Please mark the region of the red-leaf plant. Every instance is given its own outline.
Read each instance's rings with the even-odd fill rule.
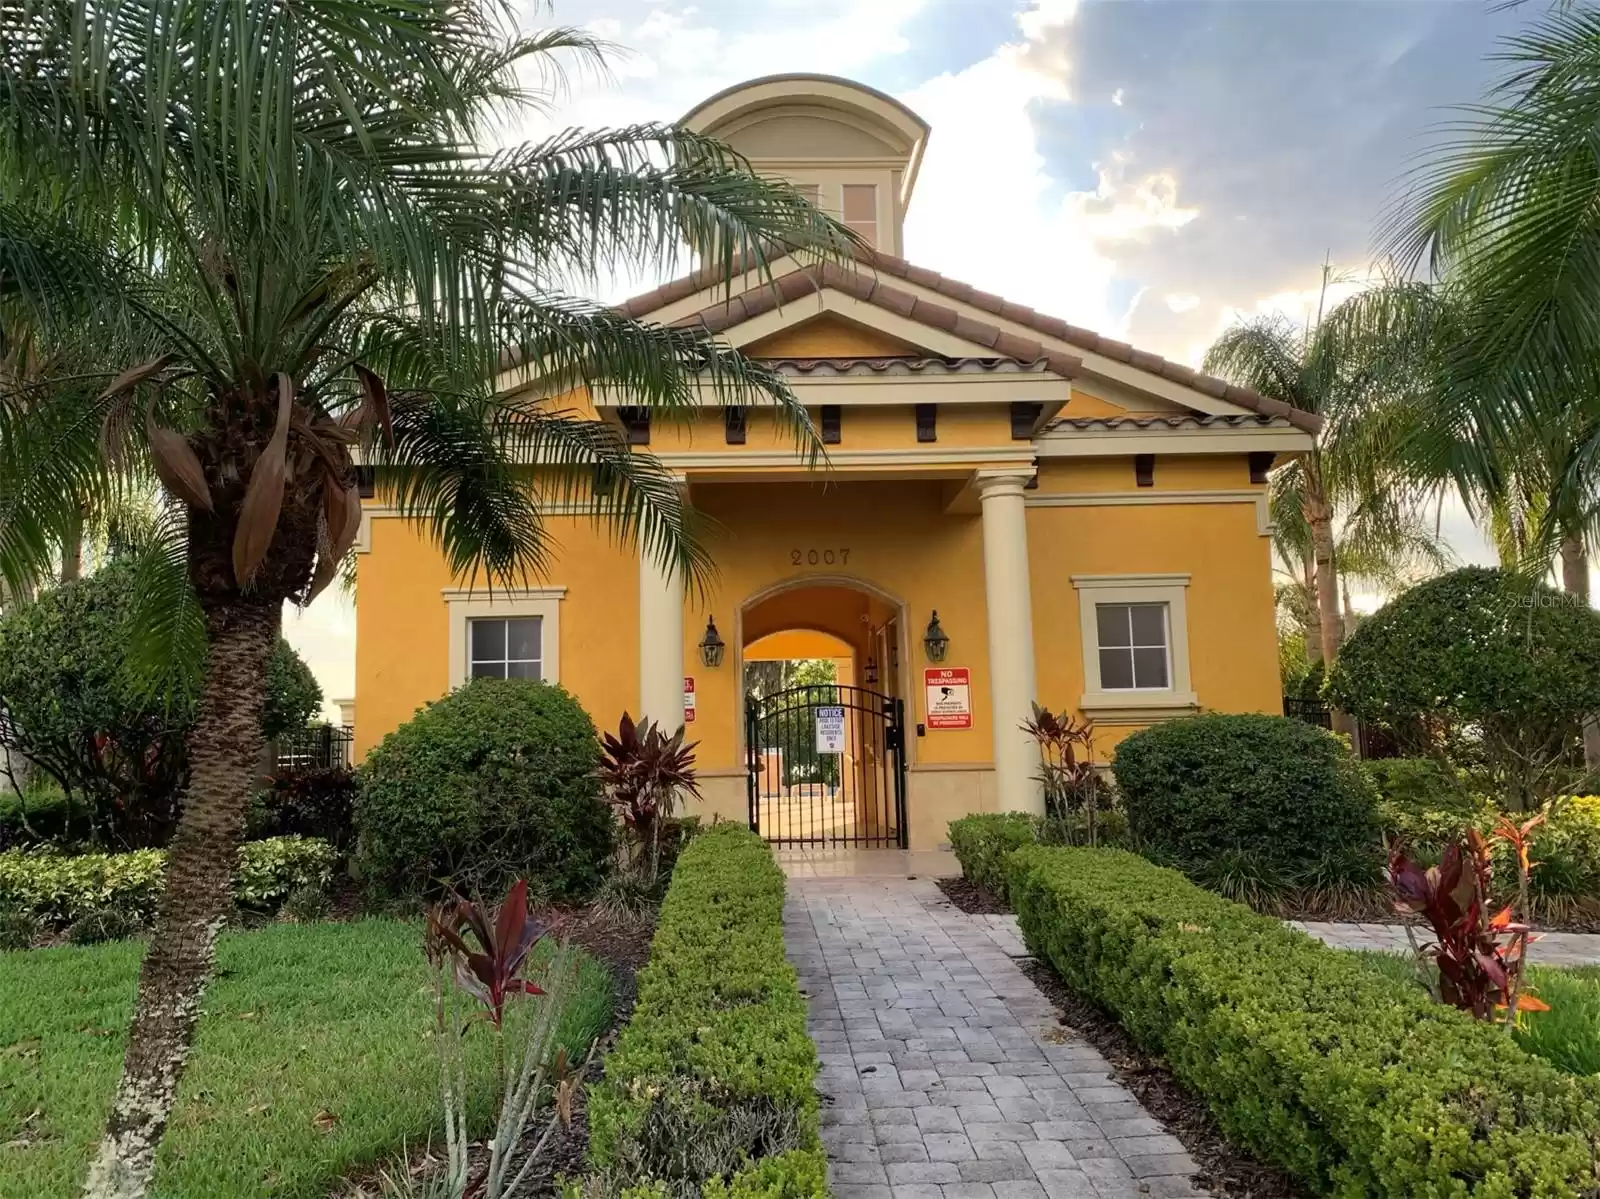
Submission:
[[[1039,745],[1041,760],[1040,781],[1044,788],[1047,814],[1060,821],[1069,843],[1072,839],[1070,816],[1081,809],[1084,813],[1087,844],[1098,845],[1097,816],[1099,805],[1099,774],[1094,762],[1093,746],[1094,724],[1092,720],[1075,721],[1069,713],[1056,714],[1034,702],[1032,717],[1020,727]]]
[[[653,882],[659,856],[659,833],[661,822],[671,818],[680,792],[700,797],[693,755],[698,742],[685,744],[685,730],[681,727],[669,738],[655,722],[645,719],[636,723],[625,711],[616,735],[603,734],[599,776],[610,804],[617,810],[632,846],[634,869],[641,869]]]
[[[1518,901],[1491,913],[1493,841],[1471,826],[1448,844],[1437,866],[1424,868],[1400,845],[1392,846],[1387,870],[1397,912],[1421,915],[1434,933],[1434,942],[1420,946],[1410,924],[1406,931],[1419,960],[1432,959],[1438,970],[1437,998],[1487,1021],[1503,1013],[1508,1027],[1514,1026],[1518,1011],[1548,1010],[1547,1005],[1522,991],[1527,946],[1532,939],[1530,927],[1516,918],[1516,909],[1526,910],[1531,865],[1528,852],[1531,834],[1546,818],[1543,812],[1519,826],[1502,817],[1491,835],[1509,844],[1516,852],[1520,883]]]
[[[488,1019],[497,1029],[502,1027],[506,999],[513,994],[544,995],[542,988],[520,975],[529,952],[544,929],[528,912],[526,881],[518,880],[493,914],[480,903],[469,901],[457,895],[428,913],[427,947],[431,960],[450,963],[457,985],[484,1005]],[[462,934],[469,931],[477,945],[468,943]]]
[[[450,1199],[505,1199],[519,1191],[557,1126],[570,1123],[574,1093],[595,1051],[575,1073],[568,1070],[565,1050],[556,1044],[565,991],[574,974],[574,960],[564,947],[557,948],[544,968],[547,989],[522,975],[532,949],[543,929],[528,911],[526,882],[518,880],[495,910],[457,896],[429,912],[425,949],[436,970],[436,1038],[441,1060],[441,1084],[447,1155],[442,1193]],[[474,1168],[468,1160],[468,1077],[465,1048],[468,1026],[453,999],[452,984],[481,1007],[494,1031],[501,1090],[495,1130],[487,1142],[488,1160]],[[543,997],[528,1027],[515,1072],[508,1069],[506,1003],[514,995]],[[528,1135],[529,1126],[547,1099],[550,1111],[537,1138]]]

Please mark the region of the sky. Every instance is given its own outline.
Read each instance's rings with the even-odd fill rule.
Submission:
[[[1214,337],[1241,317],[1277,311],[1302,321],[1316,308],[1325,260],[1341,280],[1335,300],[1369,275],[1377,249],[1374,233],[1403,176],[1458,105],[1476,101],[1501,68],[1488,60],[1499,39],[1539,17],[1539,0],[1510,9],[1482,0],[723,0],[681,5],[638,0],[527,0],[526,28],[581,26],[616,45],[607,74],[574,70],[550,108],[503,132],[509,142],[541,137],[558,128],[676,119],[715,91],[754,76],[791,71],[827,72],[865,82],[902,100],[933,126],[905,229],[905,256],[922,266],[1195,366]],[[354,611],[349,598],[330,590],[308,610],[286,612],[284,633],[310,662],[330,700],[354,693]],[[1445,510],[1445,531],[1463,560],[1485,560],[1487,552],[1460,510]],[[657,280],[642,275],[598,286],[599,298],[618,299]]]

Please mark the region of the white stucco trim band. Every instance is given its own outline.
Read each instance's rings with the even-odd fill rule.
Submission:
[[[1271,518],[1268,492],[1264,489],[1208,491],[1143,489],[1136,491],[1066,493],[1030,493],[1024,501],[1029,508],[1141,506],[1145,505],[1250,503],[1255,506],[1257,533],[1262,536],[1270,536],[1275,530]]]
[[[499,619],[536,617],[540,619],[540,663],[542,680],[549,683],[560,682],[560,605],[567,591],[564,586],[531,589],[501,590],[446,588],[441,593],[446,606],[448,625],[448,685],[453,689],[467,683],[468,622],[475,618]]]

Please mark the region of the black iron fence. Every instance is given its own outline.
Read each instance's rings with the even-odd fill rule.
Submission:
[[[1355,746],[1359,757],[1366,760],[1405,757],[1391,729],[1381,725],[1374,725],[1358,720],[1355,724]],[[1283,697],[1283,716],[1332,730],[1332,717],[1329,705],[1320,699],[1287,695]]]
[[[1331,712],[1327,704],[1319,699],[1285,695],[1283,699],[1283,716],[1298,720],[1331,730],[1332,726]]]
[[[352,765],[353,729],[323,725],[310,727],[281,734],[275,741],[274,762],[277,773],[348,768]]]

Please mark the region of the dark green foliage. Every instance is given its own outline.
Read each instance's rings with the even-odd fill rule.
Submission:
[[[88,945],[133,938],[146,931],[146,926],[136,913],[118,908],[103,908],[80,918],[68,927],[65,934],[67,940],[74,945]]]
[[[1201,889],[1177,874],[1123,851],[1027,847],[1009,858],[1009,891],[1028,945],[1076,989],[1112,1011],[1141,1045],[1164,1058],[1177,1078],[1205,1100],[1228,1139],[1300,1177],[1313,1193],[1347,1196],[1513,1197],[1590,1195],[1600,1183],[1590,1137],[1600,1122],[1600,1092],[1527,1054],[1499,1030],[1430,1000],[1421,989],[1372,971],[1364,962]]]
[[[1142,852],[1200,876],[1244,861],[1256,885],[1272,888],[1336,879],[1355,886],[1376,881],[1378,837],[1373,783],[1342,743],[1328,732],[1300,721],[1265,715],[1200,715],[1157,724],[1129,736],[1118,745],[1113,768],[1134,839]]]
[[[1368,760],[1362,764],[1374,781],[1381,803],[1406,811],[1452,811],[1474,813],[1482,806],[1482,799],[1474,795],[1467,780],[1455,775],[1439,762],[1430,758],[1395,758]]]
[[[1356,716],[1398,729],[1446,726],[1473,732],[1500,801],[1510,808],[1532,808],[1566,784],[1555,768],[1575,753],[1581,716],[1600,708],[1600,613],[1546,586],[1505,571],[1474,567],[1453,572],[1411,588],[1361,624],[1345,645],[1327,684],[1331,700]]]
[[[760,837],[737,825],[716,825],[691,841],[680,857],[662,909],[649,963],[639,975],[638,1005],[606,1061],[604,1079],[589,1091],[590,1155],[593,1166],[624,1187],[657,1183],[672,1192],[702,1185],[720,1195],[716,1182],[741,1159],[752,1164],[729,1184],[733,1194],[795,1199],[826,1196],[814,1082],[817,1065],[794,972],[785,959],[782,932],[784,877]]]
[[[33,601],[10,608],[0,623],[0,745],[29,760],[62,790],[70,803],[48,833],[37,824],[38,840],[87,840],[121,848],[164,845],[180,813],[179,794],[188,777],[185,738],[194,719],[193,696],[151,697],[126,666],[125,656],[138,579],[132,562],[114,561],[90,576],[49,590]],[[270,662],[265,732],[270,736],[297,722],[301,724],[321,703],[321,693],[306,664],[281,639]]]
[[[605,873],[613,848],[613,824],[598,783],[599,741],[593,724],[578,702],[561,687],[530,680],[479,679],[426,707],[377,745],[358,771],[360,790],[356,803],[357,867],[363,882],[383,893],[421,895],[445,881],[466,894],[502,893],[516,878],[527,877],[552,899],[584,899],[591,895]]]
[[[41,922],[30,913],[9,904],[0,905],[0,951],[28,949],[39,936],[42,930]]]
[[[247,820],[246,838],[253,839],[293,834],[323,838],[344,850],[354,841],[354,809],[358,786],[355,772],[343,765],[325,769],[316,767],[286,771],[272,778],[267,787],[254,798]]]
[[[306,662],[281,638],[267,664],[267,695],[262,717],[263,734],[270,740],[284,733],[304,728],[321,708],[324,693]]]
[[[953,821],[947,826],[950,845],[958,859],[964,877],[1002,900],[1006,898],[1005,856],[1014,849],[1038,843],[1040,818],[1021,812],[970,815]]]
[[[74,825],[81,829],[86,824],[86,815],[71,804],[59,787],[49,780],[33,781],[20,793],[10,790],[8,781],[0,777],[0,850],[64,841],[69,838]]]

